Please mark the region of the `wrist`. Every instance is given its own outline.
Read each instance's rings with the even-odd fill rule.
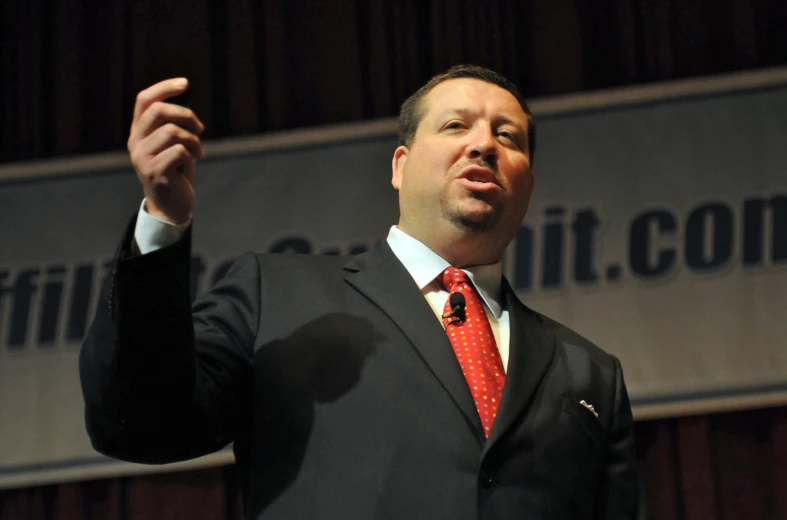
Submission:
[[[151,204],[150,200],[146,198],[143,205],[143,210],[152,217],[172,225],[181,226],[187,223],[191,220],[191,214],[187,213],[182,215],[169,213],[162,211],[153,204]]]

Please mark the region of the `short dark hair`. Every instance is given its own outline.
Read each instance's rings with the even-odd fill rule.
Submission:
[[[534,160],[536,129],[532,113],[526,101],[514,83],[498,73],[480,66],[472,65],[457,65],[444,72],[433,77],[424,85],[413,94],[402,104],[399,115],[399,145],[411,146],[418,127],[424,115],[425,108],[423,104],[424,98],[439,84],[451,79],[468,78],[476,79],[496,85],[511,93],[518,101],[527,117],[528,148],[531,164]]]

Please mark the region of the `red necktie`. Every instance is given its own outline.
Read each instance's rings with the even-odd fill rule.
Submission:
[[[449,266],[438,279],[450,293],[460,292],[465,298],[465,315],[463,320],[453,314],[450,304],[450,294],[445,306],[443,319],[449,339],[472,394],[482,423],[484,434],[488,437],[497,413],[505,381],[505,373],[499,351],[481,300],[464,271]]]

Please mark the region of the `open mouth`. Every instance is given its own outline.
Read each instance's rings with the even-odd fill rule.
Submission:
[[[467,189],[474,192],[489,192],[501,189],[497,184],[485,179],[463,177],[457,180]]]
[[[487,183],[496,184],[494,172],[488,168],[480,166],[470,166],[460,173],[459,178],[478,184],[485,184]]]

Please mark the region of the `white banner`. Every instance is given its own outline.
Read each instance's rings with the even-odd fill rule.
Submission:
[[[506,273],[525,303],[573,328],[621,358],[635,411],[638,418],[787,403],[787,346],[783,332],[787,314],[787,70],[535,102],[539,142],[536,157],[536,190],[530,212],[506,258]],[[80,344],[93,313],[100,284],[124,226],[139,204],[142,193],[123,153],[96,157],[10,166],[0,171],[0,487],[152,470],[111,461],[94,453],[85,434],[77,362]],[[396,144],[394,120],[213,143],[198,168],[193,269],[194,288],[203,290],[222,274],[234,256],[246,250],[331,254],[360,252],[385,234],[398,217],[396,194],[390,186],[390,159]],[[190,465],[230,460],[226,452]]]

